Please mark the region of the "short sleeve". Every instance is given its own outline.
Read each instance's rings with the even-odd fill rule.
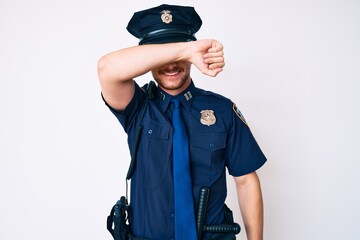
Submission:
[[[266,158],[255,139],[243,116],[240,111],[236,107],[236,105],[233,105],[233,110],[231,114],[232,124],[231,129],[229,132],[226,151],[226,165],[228,169],[230,175],[235,176],[241,176],[252,172],[258,169],[266,162]]]
[[[103,100],[110,110],[120,122],[124,129],[127,134],[131,124],[137,115],[137,114],[141,108],[145,100],[146,96],[145,92],[142,89],[135,81],[135,92],[133,98],[124,110],[120,111],[113,108],[107,103],[103,96],[102,97]]]

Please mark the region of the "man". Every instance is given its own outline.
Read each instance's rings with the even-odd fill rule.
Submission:
[[[210,188],[205,221],[206,225],[222,224],[225,220],[224,204],[227,193],[225,167],[234,178],[241,212],[249,240],[261,240],[263,233],[263,206],[259,180],[255,171],[265,163],[266,159],[255,141],[245,120],[236,106],[228,99],[217,94],[196,88],[190,74],[191,64],[199,69],[201,73],[214,77],[222,71],[225,64],[222,43],[212,39],[196,40],[194,35],[203,23],[193,7],[162,5],[157,7],[135,13],[128,25],[128,31],[141,40],[138,46],[130,47],[107,54],[98,61],[98,72],[104,101],[120,122],[128,135],[129,149],[133,150],[136,130],[140,124],[142,128],[139,146],[137,150],[137,162],[131,183],[131,228],[133,236],[143,239],[196,239],[194,235],[194,221],[200,188],[204,186]],[[189,154],[189,165],[184,167],[188,169],[191,186],[182,188],[188,189],[192,195],[185,208],[191,212],[189,221],[176,220],[181,214],[176,205],[178,201],[184,194],[177,194],[176,182],[187,178],[185,173],[179,177],[176,172],[178,146],[186,147],[179,152]],[[185,126],[186,144],[177,142],[178,129],[176,125],[174,101],[180,102],[181,120]],[[150,71],[157,84],[148,94],[146,89],[140,88],[133,79]],[[228,234],[204,233],[204,239],[236,239]]]

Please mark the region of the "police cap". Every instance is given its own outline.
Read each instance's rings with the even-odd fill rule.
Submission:
[[[129,32],[140,40],[139,45],[178,42],[196,41],[195,34],[200,28],[202,24],[202,20],[193,7],[170,5],[163,4],[159,6],[141,11],[135,13],[129,22],[127,28]]]

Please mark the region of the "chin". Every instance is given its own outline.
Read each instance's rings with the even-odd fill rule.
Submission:
[[[158,84],[162,90],[163,90],[168,93],[172,95],[176,95],[180,93],[186,89],[190,83],[190,81],[179,81],[175,82],[158,82]]]
[[[165,90],[177,90],[181,89],[184,85],[184,83],[174,84],[160,84],[159,82],[159,86],[160,86]]]

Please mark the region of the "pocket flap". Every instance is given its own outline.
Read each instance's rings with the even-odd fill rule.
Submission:
[[[193,146],[202,148],[206,149],[210,151],[215,151],[220,149],[225,148],[226,144],[226,134],[216,134],[210,133],[212,134],[200,134],[192,135],[192,140],[193,138],[192,144]]]
[[[147,124],[145,125],[143,129],[145,135],[146,134],[149,138],[164,139],[168,139],[169,137],[169,133],[170,127],[168,124],[164,124],[148,119],[146,119]]]

